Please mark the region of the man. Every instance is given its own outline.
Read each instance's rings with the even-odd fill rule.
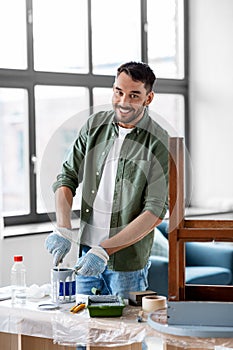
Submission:
[[[77,274],[77,292],[83,294],[90,294],[93,287],[100,289],[102,294],[117,294],[127,298],[130,291],[143,291],[148,287],[147,276],[149,265],[148,261],[153,242],[154,228],[160,224],[167,210],[168,152],[168,134],[148,115],[148,107],[154,96],[153,87],[156,77],[148,65],[140,62],[129,62],[119,66],[113,89],[113,110],[100,112],[91,116],[81,130],[70,154],[54,184],[57,224],[57,228],[47,237],[46,246],[49,252],[53,254],[55,266],[59,263],[69,251],[71,246],[71,241],[77,241],[71,228],[71,212],[73,197],[79,184],[83,183],[80,232],[81,238],[81,253],[75,267]]]

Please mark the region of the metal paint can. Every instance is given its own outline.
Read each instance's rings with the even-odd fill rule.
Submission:
[[[64,303],[74,302],[75,300],[76,295],[75,290],[75,273],[74,269],[68,268],[54,268],[52,269],[51,270],[51,296],[53,303],[57,304]]]

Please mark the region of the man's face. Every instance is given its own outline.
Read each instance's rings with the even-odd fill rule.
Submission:
[[[115,111],[117,122],[122,126],[127,128],[135,126],[142,117],[144,112],[145,106],[149,105],[153,98],[154,94],[153,92],[147,93],[143,83],[139,81],[133,81],[126,73],[122,72],[116,79],[113,88],[113,94],[112,101],[113,107]]]

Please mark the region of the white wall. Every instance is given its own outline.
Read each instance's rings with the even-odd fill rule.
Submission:
[[[0,240],[0,251],[1,255],[0,264],[0,286],[6,286],[10,284],[10,270],[13,263],[13,256],[21,253],[24,257],[24,261],[27,269],[27,285],[36,284],[40,285],[50,282],[50,269],[52,266],[52,261],[51,256],[44,247],[44,241],[47,234],[41,234],[33,236],[24,236],[13,238],[9,238]]]
[[[220,209],[233,208],[233,163],[232,159],[233,141],[233,43],[232,35],[233,31],[233,0],[190,0],[190,103],[191,135],[192,139],[191,148],[191,154],[193,165],[193,187],[192,204],[202,207],[212,205]]]
[[[33,284],[41,285],[46,283],[50,283],[50,271],[53,266],[52,261],[52,255],[48,253],[46,249],[44,244],[46,238],[48,234],[41,234],[13,237],[7,238],[0,240],[0,286],[8,286],[10,283],[10,270],[13,264],[13,256],[18,254],[24,256],[24,262],[26,267],[27,273],[27,285],[29,286]],[[77,259],[77,245],[73,244],[71,249],[69,253],[64,260],[64,262],[59,266],[73,267]]]

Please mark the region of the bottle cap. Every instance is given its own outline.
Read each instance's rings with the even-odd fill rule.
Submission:
[[[14,261],[17,262],[22,262],[23,260],[23,256],[21,255],[15,255],[14,257]]]

